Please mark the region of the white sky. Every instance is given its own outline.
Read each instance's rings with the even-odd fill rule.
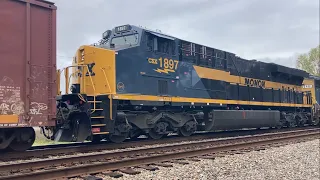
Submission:
[[[297,53],[306,53],[309,49],[319,45],[319,0],[193,0],[138,0],[134,1],[114,0],[52,0],[58,7],[57,13],[58,47],[58,67],[65,66],[69,62],[79,46],[93,43],[99,40],[103,32],[116,26],[126,24],[140,25],[152,29],[159,29],[163,32],[186,40],[235,53],[243,58],[274,62],[284,65],[294,67]]]

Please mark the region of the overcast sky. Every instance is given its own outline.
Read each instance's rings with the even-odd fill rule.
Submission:
[[[140,25],[152,29],[159,29],[163,32],[186,40],[235,53],[243,58],[270,61],[293,67],[295,66],[295,62],[296,54],[306,52],[310,49],[319,45],[319,0],[192,0],[126,0],[52,0],[58,7],[57,13],[58,47],[58,63],[59,67],[64,66],[70,61],[76,50],[80,45],[93,43],[98,41],[105,30],[110,29],[116,26],[126,24]]]

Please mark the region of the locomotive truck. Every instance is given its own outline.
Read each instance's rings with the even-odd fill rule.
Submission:
[[[301,126],[318,125],[320,116],[320,78],[312,76],[305,71],[272,63],[244,59],[230,52],[184,40],[170,35],[129,24],[118,26],[104,32],[100,41],[94,44],[81,46],[77,50],[70,66],[57,71],[56,60],[56,7],[53,3],[37,0],[5,0],[0,2],[0,17],[7,17],[0,20],[0,52],[1,56],[0,81],[0,149],[11,149],[20,152],[31,147],[35,139],[34,127],[41,127],[43,133],[49,140],[69,142],[98,141],[104,139],[117,143],[144,135],[154,139],[159,139],[171,133],[177,133],[181,136],[189,136],[199,131],[230,130],[248,128],[277,128]],[[65,92],[61,92],[60,79],[65,81]]]

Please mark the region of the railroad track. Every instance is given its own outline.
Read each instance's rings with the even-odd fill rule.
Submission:
[[[89,142],[85,143],[80,143],[64,144],[41,146],[36,146],[29,150],[25,152],[21,153],[17,152],[3,153],[0,158],[0,162],[5,162],[19,160],[19,161],[24,160],[39,158],[47,158],[53,156],[71,155],[77,153],[87,153],[105,150],[110,150],[130,148],[139,147],[149,145],[161,144],[176,143],[187,141],[196,141],[215,138],[222,138],[242,136],[258,134],[280,132],[285,132],[295,130],[302,130],[307,129],[304,127],[295,127],[297,128],[279,129],[263,129],[227,131],[207,133],[205,134],[196,134],[190,137],[177,137],[176,135],[172,135],[162,139],[158,140],[150,140],[146,138],[141,138],[137,140],[130,140],[120,144],[116,144],[103,141],[98,144]],[[315,126],[310,128],[316,128]]]
[[[127,150],[121,150],[113,152],[105,153],[86,154],[73,156],[60,157],[56,159],[36,160],[31,162],[27,162],[8,164],[0,166],[0,179],[11,179],[9,180],[21,179],[25,180],[30,179],[51,179],[82,176],[80,175],[89,174],[102,173],[108,171],[108,173],[118,170],[125,173],[130,173],[134,174],[136,172],[131,168],[136,166],[147,169],[152,169],[152,166],[167,166],[161,162],[167,161],[180,163],[184,163],[182,159],[187,160],[197,160],[200,158],[214,158],[223,154],[228,154],[241,153],[253,150],[259,150],[274,146],[278,146],[294,141],[301,141],[310,139],[319,138],[320,128],[313,128],[311,129],[263,134],[244,137],[238,137],[230,139],[216,140],[209,140],[205,141],[171,145],[156,147],[143,147],[139,149]]]

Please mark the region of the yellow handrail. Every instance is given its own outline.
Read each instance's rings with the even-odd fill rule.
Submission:
[[[100,68],[102,71],[104,75],[105,79],[107,83],[108,89],[109,87],[109,92],[111,93],[112,92],[111,89],[107,76],[105,70],[104,69],[106,68]]]
[[[93,101],[94,105],[93,110],[91,113],[94,113],[96,110],[96,89],[93,81],[91,72],[89,71],[89,67],[87,65],[83,64],[84,65],[73,65],[65,67],[62,71],[58,70],[58,75],[56,75],[60,78],[62,72],[65,71],[65,81],[66,79],[65,86],[66,86],[65,88],[66,92],[64,93],[68,94],[69,86],[69,79],[74,73],[76,73],[77,72],[72,73],[69,78],[69,75],[69,68],[74,67],[86,67],[87,69],[93,90]],[[80,81],[82,82],[83,86],[79,87],[83,90],[82,91],[80,91],[85,93],[85,74],[83,74]],[[84,99],[81,94],[78,94],[78,97],[82,100],[84,101]],[[58,87],[59,89],[60,92],[60,83]]]
[[[56,91],[57,95],[61,95],[60,87],[61,89],[60,84],[60,80],[61,76],[60,78],[61,73],[59,69],[58,69],[56,73],[57,73],[56,81],[57,83],[57,93]]]
[[[89,75],[93,90],[94,91],[93,96],[94,100],[93,101],[94,108],[93,106],[93,111],[91,111],[91,114],[95,112],[96,110],[96,91],[93,81],[91,74],[91,73],[88,66],[86,64],[85,66],[87,67],[87,71],[90,73],[88,73]],[[84,80],[85,75],[81,76],[83,77]]]
[[[110,96],[109,97],[109,101],[110,111],[109,116],[110,114],[110,120],[114,119],[112,118],[113,116],[112,110],[113,110],[112,102],[112,98],[111,91],[112,93],[111,89],[107,76],[104,68],[101,68],[102,71],[105,77],[105,79],[107,83],[109,90]]]

